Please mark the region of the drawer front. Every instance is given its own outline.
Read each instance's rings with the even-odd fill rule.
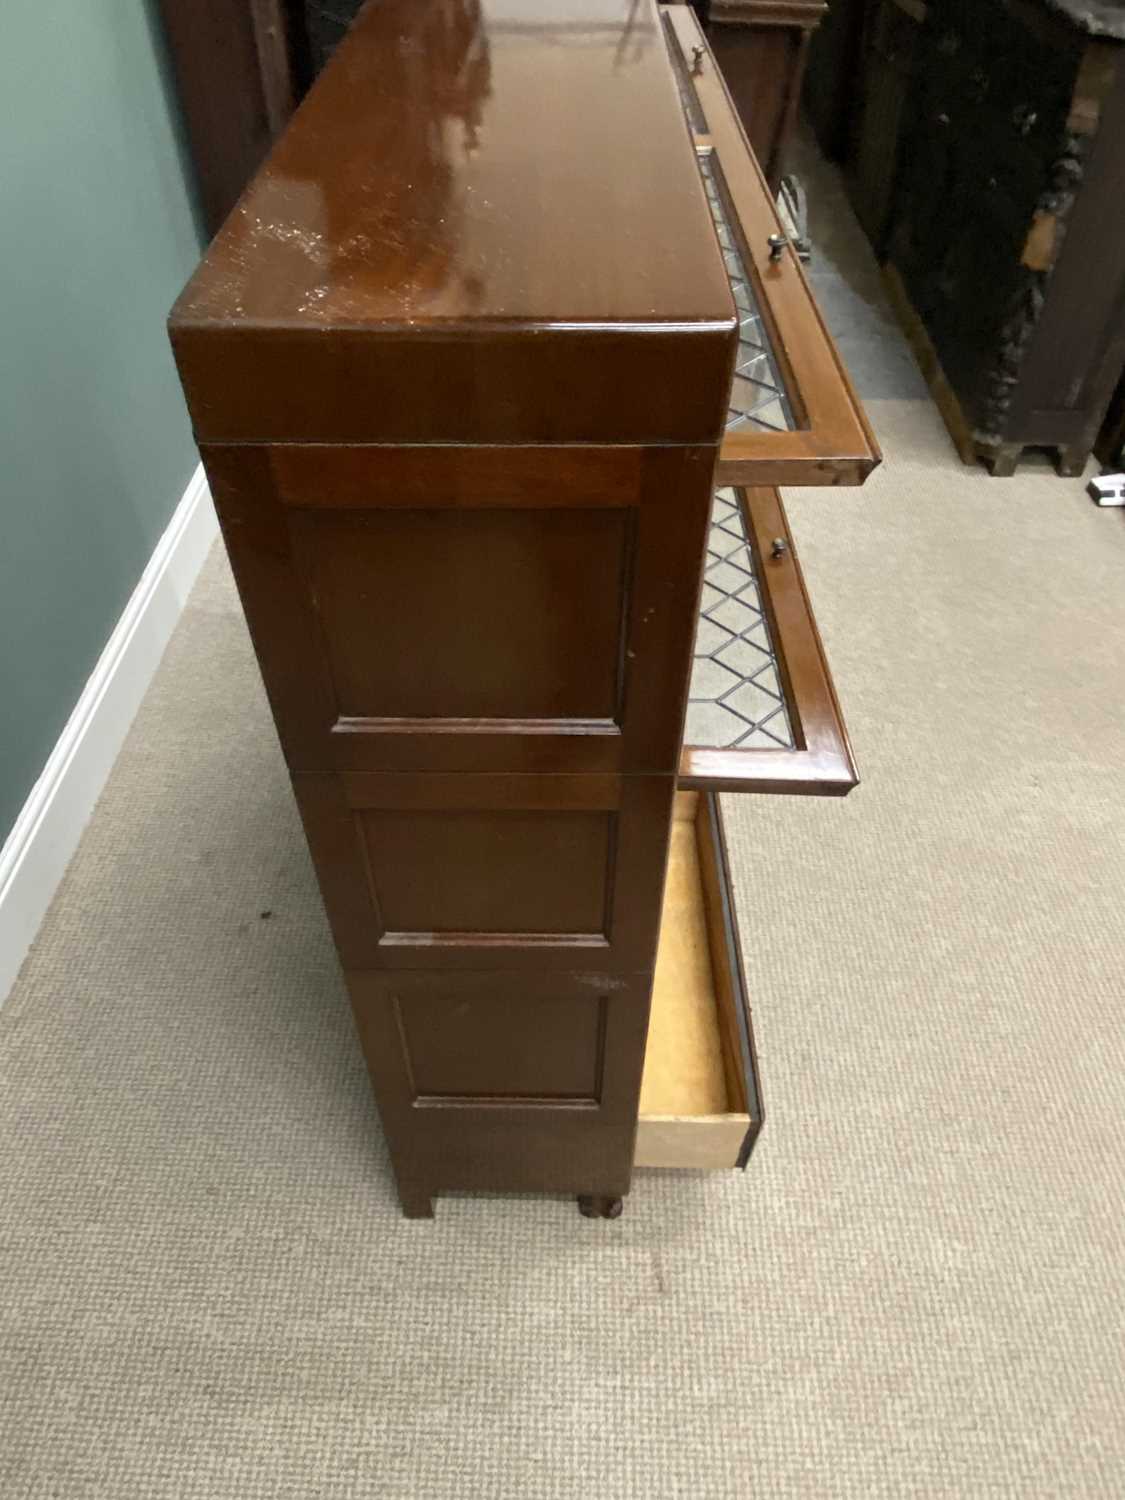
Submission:
[[[357,773],[346,776],[296,776],[293,783],[341,960],[347,969],[559,969],[585,967],[616,971],[650,970],[658,928],[668,829],[674,789],[674,778],[492,773]]]
[[[720,808],[714,794],[682,794],[678,798],[642,1081],[635,1158],[637,1167],[726,1168],[745,1166],[762,1125],[763,1116],[750,1009],[747,997]]]
[[[715,496],[702,591],[679,781],[681,786],[747,792],[844,795],[859,782],[854,759],[780,496],[775,489],[721,489]]]
[[[665,34],[723,255],[741,324],[726,428],[716,469],[719,483],[823,485],[860,484],[880,459],[878,446],[817,306],[795,250],[787,244],[772,248],[771,241],[785,232],[762,171],[752,153],[720,71],[689,6],[664,6]]]
[[[419,449],[296,447],[205,449],[212,490],[289,767],[296,773],[406,771],[675,773],[691,650],[699,562],[706,533],[715,448]]]

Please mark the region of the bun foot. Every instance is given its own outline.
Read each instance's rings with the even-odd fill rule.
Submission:
[[[585,1217],[615,1219],[623,1213],[623,1198],[598,1195],[580,1195],[577,1200],[580,1213]]]

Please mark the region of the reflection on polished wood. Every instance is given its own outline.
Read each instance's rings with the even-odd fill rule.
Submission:
[[[209,441],[712,441],[715,415],[696,388],[725,377],[734,323],[729,287],[713,237],[697,230],[705,199],[689,150],[675,147],[682,128],[661,29],[652,7],[613,0],[576,0],[546,8],[537,0],[386,0],[364,10],[287,133],[224,227],[173,313],[172,329],[199,436]],[[228,371],[221,403],[213,395],[220,359]],[[206,351],[193,334],[211,331]]]

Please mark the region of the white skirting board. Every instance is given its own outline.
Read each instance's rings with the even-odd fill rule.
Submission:
[[[0,852],[0,1004],[7,997],[102,790],[218,530],[203,468],[198,466],[22,810]]]

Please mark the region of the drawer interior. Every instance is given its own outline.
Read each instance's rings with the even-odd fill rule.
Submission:
[[[676,799],[669,864],[641,1094],[635,1162],[639,1167],[728,1168],[745,1165],[762,1121],[753,1038],[730,893],[724,838],[717,798],[707,793],[679,792]]]

